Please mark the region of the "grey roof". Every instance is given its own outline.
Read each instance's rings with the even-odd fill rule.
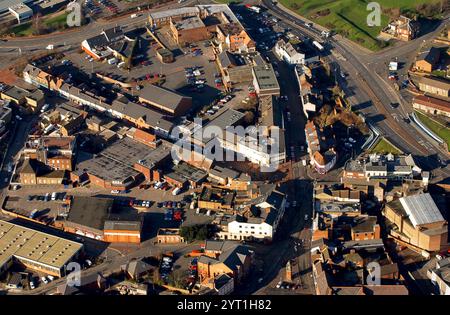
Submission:
[[[139,97],[144,100],[151,102],[172,110],[176,110],[180,103],[184,99],[191,99],[190,97],[184,96],[175,92],[150,84],[140,91]]]
[[[76,196],[73,200],[67,219],[67,221],[94,228],[98,230],[103,230],[105,220],[111,211],[113,204],[113,199],[105,198],[86,197]]]
[[[344,242],[342,245],[343,249],[354,249],[373,248],[383,248],[384,246],[382,239],[369,239],[369,240],[349,241]]]
[[[253,72],[256,80],[261,90],[268,89],[278,89],[280,88],[274,71],[272,65],[268,64],[265,64],[267,65],[253,67]]]
[[[439,61],[439,57],[440,53],[439,49],[435,47],[431,47],[430,49],[422,52],[418,55],[417,60],[422,60],[426,61],[431,64],[434,65]]]
[[[180,30],[186,30],[204,27],[205,25],[201,19],[199,17],[195,16],[193,17],[189,17],[175,23],[177,29]]]
[[[434,201],[429,193],[421,194],[410,196],[400,198],[400,202],[415,228],[420,225],[446,221],[437,207]]]
[[[188,15],[193,14],[191,15],[196,15],[200,13],[200,11],[198,7],[183,7],[174,9],[155,12],[150,13],[149,16],[153,19],[159,19],[166,18],[166,19],[173,16],[182,15]]]
[[[18,4],[27,3],[31,2],[33,0],[0,0],[0,13],[2,13],[8,11],[8,8],[11,7],[18,5]]]
[[[132,221],[112,220],[106,220],[104,224],[104,230],[115,230],[136,231],[140,231],[141,229],[141,222],[139,221]]]
[[[207,239],[205,246],[205,250],[219,251],[220,253],[217,259],[212,258],[207,256],[200,256],[199,262],[209,263],[212,264],[223,263],[233,270],[236,270],[236,267],[244,264],[246,257],[250,256],[251,253],[248,247],[237,242],[229,241],[208,241]]]

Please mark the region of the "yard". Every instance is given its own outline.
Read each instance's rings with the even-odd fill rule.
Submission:
[[[422,123],[428,127],[429,129],[446,142],[448,147],[450,147],[450,128],[433,119],[428,116],[425,115],[420,112],[416,111],[416,114]]]
[[[375,146],[371,151],[371,153],[381,153],[386,154],[384,153],[400,154],[402,153],[399,149],[394,146],[384,138],[381,138]]]
[[[346,37],[371,50],[375,51],[380,49],[384,46],[376,39],[381,29],[386,26],[389,20],[389,13],[394,11],[398,8],[401,12],[410,10],[411,11],[415,10],[418,6],[423,4],[438,3],[440,0],[382,0],[376,1],[381,5],[382,11],[381,22],[381,26],[368,27],[367,22],[367,16],[371,11],[366,10],[368,4],[371,0],[361,0],[363,1],[350,0],[279,0],[283,5],[295,11],[301,15]]]

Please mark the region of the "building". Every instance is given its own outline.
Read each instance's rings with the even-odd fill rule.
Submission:
[[[4,272],[15,262],[25,265],[27,268],[59,277],[66,275],[66,267],[68,263],[78,258],[83,250],[83,245],[66,239],[41,232],[4,221],[0,221],[0,273]]]
[[[446,259],[436,261],[436,267],[431,269],[427,272],[428,277],[436,288],[440,295],[450,295],[450,258],[444,258]]]
[[[258,66],[253,67],[252,71],[253,75],[253,85],[258,96],[269,96],[271,95],[280,96],[280,88],[277,79],[276,75],[273,68],[269,63],[264,65]]]
[[[33,11],[30,7],[23,3],[10,7],[9,8],[10,13],[17,19],[19,25],[20,23],[29,19],[33,16]]]
[[[173,166],[171,170],[164,174],[164,178],[168,184],[176,187],[183,188],[189,187],[191,188],[195,188],[199,187],[201,183],[205,181],[208,175],[206,171],[193,166],[185,162],[181,162]]]
[[[175,21],[171,18],[169,25],[174,41],[178,44],[182,46],[186,46],[192,43],[209,39],[211,37],[210,33],[200,17],[196,16],[188,17]]]
[[[424,76],[419,78],[419,89],[424,92],[443,97],[449,97],[450,95],[449,93],[450,89],[450,84],[448,80],[440,78],[428,76]]]
[[[23,150],[23,154],[25,158],[37,160],[53,170],[65,170],[72,171],[76,152],[76,137],[74,136],[62,137],[44,136],[37,139],[31,139],[26,142]]]
[[[228,211],[232,211],[234,208],[235,191],[231,190],[213,187],[204,186],[201,192],[197,201],[198,205],[198,208],[205,209],[213,210],[220,211],[218,210]]]
[[[169,50],[165,48],[161,48],[156,51],[156,55],[160,62],[165,63],[170,63],[174,62],[175,59],[173,53]]]
[[[431,73],[435,69],[438,64],[440,57],[440,51],[439,49],[435,47],[431,47],[430,49],[422,52],[417,56],[415,63],[415,68],[419,71]]]
[[[111,243],[131,243],[140,244],[141,240],[142,222],[139,220],[130,221],[124,220],[114,220],[110,219],[105,221],[103,229],[103,241]]]
[[[157,240],[158,244],[175,244],[184,243],[185,241],[183,237],[179,234],[179,229],[175,228],[159,228],[158,231],[157,236]]]
[[[248,247],[237,242],[229,241],[213,241],[207,240],[205,244],[204,254],[198,258],[198,274],[200,283],[206,283],[220,275],[226,274],[234,279],[234,286],[240,284],[249,272],[251,266],[252,254]]]
[[[337,155],[333,147],[330,137],[325,136],[323,130],[318,130],[316,126],[312,120],[307,122],[305,126],[305,132],[306,138],[307,148],[310,158],[310,163],[315,167],[316,171],[320,174],[324,174],[331,170],[335,166],[337,158]]]
[[[149,13],[149,23],[154,27],[160,27],[165,25],[169,25],[171,21],[174,22],[182,20],[184,18],[195,16],[200,16],[200,9],[198,5],[194,7],[182,7],[180,8]]]
[[[417,21],[411,19],[401,15],[399,18],[389,23],[387,27],[382,30],[382,33],[394,38],[404,41],[408,41],[412,40],[418,36],[420,31],[419,24]]]
[[[108,189],[123,191],[135,184],[137,180],[142,179],[151,180],[159,180],[160,175],[158,171],[171,157],[171,144],[163,140],[153,149],[147,144],[135,140],[128,137],[125,137],[114,142],[94,157],[90,159],[79,162],[71,174],[72,181],[79,184],[89,180],[93,184]]]
[[[450,117],[450,102],[435,98],[423,95],[420,95],[413,98],[412,104],[414,108],[425,112],[434,115],[440,115]]]
[[[244,83],[248,83],[252,82],[253,78],[253,74],[252,69],[253,63],[248,60],[247,56],[239,55],[231,52],[227,50],[225,50],[218,54],[217,58],[217,62],[219,66],[223,80],[226,86],[231,86],[234,84]]]
[[[275,52],[279,59],[283,60],[289,64],[292,65],[300,64],[304,64],[305,62],[305,54],[298,52],[290,42],[285,42],[285,41],[281,39],[276,43],[275,48]]]
[[[184,114],[191,109],[192,103],[192,98],[184,96],[172,91],[150,84],[140,91],[139,96],[139,101],[147,104],[154,108],[163,112],[169,115],[176,116],[180,116]]]
[[[0,1],[0,14],[3,14],[9,12],[9,8],[12,7],[14,7],[23,4],[28,4],[33,1],[31,0],[2,0],[4,1]]]
[[[9,127],[12,120],[12,109],[9,101],[1,101],[0,104],[0,144],[4,140],[9,133]]]
[[[217,26],[216,30],[217,38],[221,44],[220,47],[221,51],[230,50],[228,51],[241,53],[248,52],[256,52],[256,45],[252,38],[248,34],[239,22],[234,22],[236,23],[221,24]]]
[[[19,180],[20,184],[25,185],[61,185],[65,183],[67,179],[67,175],[66,170],[53,170],[41,162],[35,159],[23,159],[21,164],[17,166],[19,176]]]
[[[439,251],[448,247],[448,224],[437,207],[433,199],[429,193],[420,194],[404,197],[386,204],[383,214],[386,218],[390,235],[397,239],[416,247],[428,251]]]
[[[344,167],[342,178],[342,182],[349,184],[361,185],[373,184],[377,181],[384,180],[400,181],[410,179],[421,174],[422,170],[416,164],[413,157],[410,155],[395,155],[390,154],[384,155],[372,154],[367,157],[364,157],[360,159],[347,161]]]
[[[121,27],[117,26],[112,28],[104,30],[98,35],[89,38],[82,41],[81,46],[82,50],[84,51],[95,60],[100,60],[113,57],[123,62],[125,68],[130,68],[133,55],[135,49],[136,41],[132,32],[124,32]]]
[[[221,233],[221,237],[230,240],[250,240],[270,242],[278,230],[278,226],[284,214],[286,205],[286,199],[284,194],[276,190],[274,185],[269,185],[265,186],[261,186],[260,196],[250,202],[252,205],[247,213],[233,217],[228,224],[227,233]]]

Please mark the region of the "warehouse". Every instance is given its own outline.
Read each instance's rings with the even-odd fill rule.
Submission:
[[[76,196],[73,199],[68,216],[64,224],[64,229],[65,231],[101,240],[103,239],[103,230],[105,222],[112,210],[113,204],[113,199],[107,198],[86,197]]]
[[[173,116],[179,116],[184,114],[191,108],[192,104],[192,98],[181,95],[173,91],[168,90],[154,85],[149,85],[140,91],[139,100],[140,102],[148,104],[152,107]]]
[[[4,221],[0,221],[0,274],[7,270],[14,262],[18,262],[33,270],[44,272],[48,274],[60,277],[65,275],[67,264],[77,258],[83,249],[83,245],[75,242],[58,237]]]
[[[140,220],[131,221],[113,220],[106,220],[104,226],[104,241],[112,243],[134,243],[139,244],[141,241],[141,234],[142,224]]]

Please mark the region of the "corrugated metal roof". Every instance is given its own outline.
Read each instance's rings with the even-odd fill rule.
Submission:
[[[429,193],[414,195],[400,198],[400,202],[408,215],[414,227],[421,225],[426,224],[445,221],[440,211],[437,207],[434,201]]]

